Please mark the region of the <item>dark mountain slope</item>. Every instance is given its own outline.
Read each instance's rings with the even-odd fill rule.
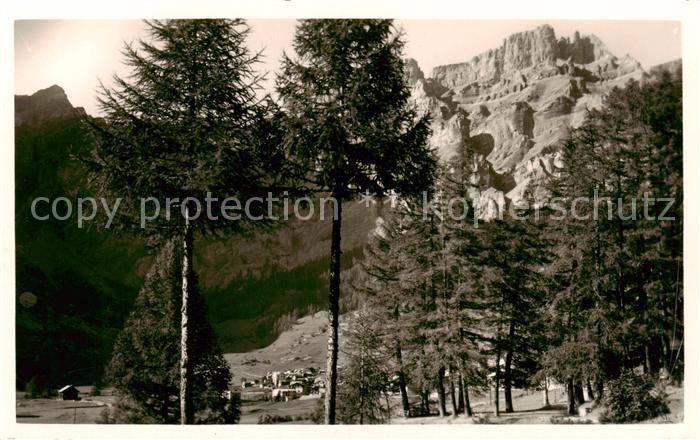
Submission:
[[[111,348],[112,341],[129,309],[140,282],[145,253],[138,241],[117,237],[110,233],[93,229],[77,229],[75,222],[41,221],[32,218],[30,212],[31,200],[40,196],[51,198],[65,196],[73,199],[84,192],[82,174],[77,166],[69,160],[69,152],[87,148],[78,112],[54,112],[39,105],[37,113],[23,113],[31,117],[16,128],[15,174],[16,309],[17,378],[20,385],[35,376],[39,384],[54,385],[65,382],[85,382],[98,376]],[[49,100],[44,104],[53,105],[56,100]]]
[[[124,321],[151,261],[144,242],[136,237],[115,234],[96,221],[78,230],[75,211],[67,221],[33,219],[30,208],[35,197],[68,197],[75,207],[77,197],[90,195],[86,188],[86,173],[82,165],[70,157],[89,148],[81,118],[85,113],[71,106],[63,90],[56,85],[32,95],[16,97],[15,136],[16,305],[17,381],[20,388],[34,376],[40,385],[55,386],[69,382],[91,383],[100,375],[104,364],[109,358],[114,337]],[[254,238],[200,239],[195,258],[195,269],[200,277],[203,295],[209,304],[210,317],[225,351],[244,351],[268,345],[297,317],[325,307],[330,236],[330,221],[309,220],[292,222]],[[343,233],[344,267],[348,267],[359,253],[368,233],[374,226],[374,216],[362,205],[351,203],[345,209],[349,225]],[[40,204],[39,215],[47,213],[47,205]]]

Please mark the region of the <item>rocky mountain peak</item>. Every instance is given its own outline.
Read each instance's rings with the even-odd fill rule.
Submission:
[[[487,51],[474,57],[469,62],[434,67],[431,76],[439,82],[449,87],[465,86],[475,82],[484,83],[493,83],[516,74],[525,69],[530,69],[534,67],[555,67],[558,62],[565,61],[581,64],[587,64],[611,55],[600,39],[594,35],[582,36],[577,30],[572,38],[564,37],[557,39],[553,28],[549,25],[542,25],[534,29],[513,34],[505,38],[501,46]]]
[[[64,90],[57,85],[53,85],[45,89],[40,90],[31,95],[15,95],[15,127],[34,124],[52,119],[78,117],[85,114],[84,108],[80,107],[76,108],[72,106]]]
[[[406,58],[404,61],[404,70],[407,80],[409,84],[413,84],[417,82],[425,79],[424,73],[420,68],[417,61],[412,58]]]
[[[506,75],[512,72],[539,64],[553,64],[557,58],[558,53],[556,37],[553,28],[548,25],[544,25],[531,30],[510,35],[504,41],[503,45],[499,48],[500,62],[500,72]]]
[[[587,64],[611,55],[601,40],[596,35],[580,36],[579,31],[575,31],[573,39],[561,37],[557,42],[557,57],[560,59],[571,59],[574,63],[583,64]]]
[[[537,28],[513,34],[505,38],[500,46],[482,53],[465,62],[435,67],[427,79],[415,60],[406,60],[407,79],[412,86],[412,98],[419,110],[432,116],[432,136],[430,142],[440,158],[446,161],[468,149],[474,150],[467,156],[478,158],[474,163],[474,179],[482,187],[475,196],[477,206],[483,207],[484,217],[492,216],[509,203],[519,201],[526,192],[539,196],[544,195],[544,183],[561,164],[561,156],[558,150],[559,143],[568,135],[569,130],[582,125],[588,109],[600,106],[604,95],[614,86],[623,86],[630,79],[642,80],[647,76],[638,62],[628,55],[617,59],[597,36],[576,33],[571,37],[557,37],[551,25],[542,25]]]
[[[59,86],[54,84],[49,87],[45,89],[42,89],[36,92],[32,95],[36,98],[56,99],[61,100],[67,101],[67,96],[64,90]]]

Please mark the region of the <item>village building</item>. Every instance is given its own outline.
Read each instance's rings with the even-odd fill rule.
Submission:
[[[267,388],[258,388],[252,387],[241,390],[241,399],[247,401],[270,401],[273,397],[273,389]]]
[[[269,371],[263,376],[258,379],[247,379],[245,378],[241,380],[241,399],[248,401],[269,400],[286,401],[313,394],[324,394],[325,390],[325,381],[323,371],[312,367],[306,368],[298,368],[281,371]]]
[[[80,400],[79,393],[81,392],[77,388],[72,385],[66,385],[58,391],[60,400]]]
[[[290,388],[276,388],[272,390],[272,399],[278,401],[289,401],[298,398],[299,396],[296,389]]]

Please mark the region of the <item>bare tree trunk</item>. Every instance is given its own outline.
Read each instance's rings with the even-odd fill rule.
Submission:
[[[648,325],[648,315],[647,311],[648,307],[648,301],[647,294],[642,277],[638,277],[637,281],[639,294],[639,306],[642,317],[642,321],[643,325]],[[643,343],[644,359],[643,370],[645,374],[650,374],[652,371],[650,347],[652,340],[648,340]]]
[[[189,358],[189,315],[190,285],[192,266],[192,257],[193,233],[189,221],[189,206],[186,206],[186,216],[183,241],[182,284],[181,325],[181,346],[180,369],[180,424],[194,424],[194,414],[192,390],[192,373]]]
[[[543,383],[543,405],[548,407],[550,404],[548,392],[548,381],[547,377],[545,377]]]
[[[460,379],[462,383],[462,391],[465,407],[465,412],[467,416],[472,416],[473,414],[470,404],[468,388],[466,381],[462,375],[460,375]]]
[[[365,394],[364,389],[360,388],[360,403],[359,408],[360,416],[359,423],[361,426],[364,422],[364,412],[365,408],[364,401]],[[361,349],[360,354],[360,383],[363,388],[364,380],[364,369],[365,371],[364,364],[364,349]]]
[[[672,351],[670,347],[669,337],[665,336],[661,336],[662,346],[662,360],[661,364],[664,369],[668,372],[670,371],[670,360],[672,355]]]
[[[594,400],[595,398],[595,397],[592,386],[590,380],[587,380],[586,383],[586,391],[588,395],[590,400]]]
[[[404,417],[410,417],[410,405],[407,392],[406,379],[402,359],[402,351],[400,342],[397,339],[396,346],[396,353],[398,369],[399,382],[399,386],[401,394],[402,408]]]
[[[583,392],[583,387],[580,381],[575,381],[574,384],[574,396],[577,406],[579,406],[585,403],[585,400]]]
[[[576,407],[574,395],[574,384],[572,379],[567,380],[567,396],[568,406],[567,411],[569,415],[576,415]]]
[[[506,353],[506,363],[503,369],[503,395],[505,399],[506,403],[506,408],[505,412],[509,413],[513,413],[513,384],[511,376],[511,368],[513,357],[513,351],[509,349]]]
[[[500,358],[501,354],[500,349],[500,345],[497,351],[496,361],[495,384],[495,388],[494,392],[495,396],[494,401],[495,406],[494,407],[494,413],[497,418],[500,414],[499,403],[499,397],[500,375]]]
[[[650,344],[645,342],[644,347],[644,356],[645,354],[644,371],[645,373],[649,374],[653,371],[652,368],[650,350]]]
[[[337,215],[333,216],[332,226],[329,299],[328,328],[328,344],[326,378],[325,411],[325,424],[336,424],[336,418],[337,366],[338,352],[339,301],[340,295],[340,269],[341,247],[341,234],[342,192],[339,187],[335,187],[332,195],[337,205]]]
[[[505,413],[511,413],[515,410],[513,409],[512,396],[512,364],[513,352],[512,345],[514,334],[514,324],[512,320],[509,327],[509,343],[505,358],[504,373],[504,386],[505,408]]]
[[[431,411],[430,406],[429,395],[429,391],[425,390],[422,390],[421,393],[422,404],[424,412],[424,415],[430,415]]]
[[[160,395],[161,402],[163,402],[163,406],[161,408],[161,417],[163,421],[167,421],[170,420],[169,417],[169,409],[170,397],[169,393],[165,393]]]
[[[439,403],[439,413],[440,417],[446,416],[446,400],[444,384],[444,368],[440,368],[438,372],[437,379],[437,387]]]
[[[386,393],[383,393],[385,398],[386,410],[387,420],[390,424],[391,416],[391,404],[388,393],[384,392]]]
[[[450,370],[449,378],[450,396],[452,408],[452,415],[453,417],[457,417],[458,410],[457,401],[455,393],[455,386],[454,382],[453,377],[454,374],[452,370]]]
[[[465,409],[464,390],[464,386],[463,379],[461,371],[458,375],[458,407],[457,409],[458,413],[462,412],[466,412]]]
[[[604,384],[602,380],[597,378],[596,382],[596,386],[595,397],[597,402],[602,402],[602,401],[604,394]]]

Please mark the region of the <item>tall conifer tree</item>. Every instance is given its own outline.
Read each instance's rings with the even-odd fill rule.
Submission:
[[[182,250],[176,241],[171,239],[160,250],[135,301],[134,308],[115,342],[112,359],[108,367],[108,376],[120,396],[117,414],[119,422],[136,423],[178,423],[180,419],[179,391],[180,369],[179,365],[181,320],[181,280]],[[196,423],[237,423],[240,408],[236,399],[229,399],[224,395],[230,388],[231,372],[216,341],[213,329],[207,321],[206,306],[197,288],[197,277],[191,273],[188,281],[191,290],[189,316],[192,330],[190,337],[190,360],[193,371],[193,409]]]
[[[255,196],[264,197],[272,184],[271,176],[281,176],[279,157],[275,152],[269,106],[261,104],[256,94],[259,77],[252,71],[259,55],[250,53],[244,44],[248,28],[243,20],[169,20],[146,22],[150,38],[124,47],[124,63],[132,69],[129,76],[113,78],[113,86],[99,88],[99,98],[104,119],[90,121],[95,140],[95,154],[91,162],[95,186],[103,196],[124,198],[116,226],[131,227],[157,240],[177,236],[182,246],[180,390],[181,422],[188,425],[194,421],[192,388],[193,370],[189,357],[191,349],[190,335],[194,332],[189,319],[194,232],[226,231],[243,232],[253,224],[246,216],[234,222],[202,211],[209,193],[213,194],[212,212],[219,212],[222,200],[230,196],[243,201]],[[142,223],[141,198],[153,198],[163,205],[171,197],[173,213],[162,212],[152,220]],[[263,213],[260,204],[253,204],[253,217]]]
[[[309,190],[330,193],[336,203],[332,229],[330,271],[327,382],[325,401],[325,423],[334,425],[336,400],[342,208],[342,201],[351,200],[361,193],[383,194],[391,190],[404,194],[421,192],[432,180],[434,158],[427,146],[428,128],[427,117],[418,118],[408,101],[409,91],[405,82],[402,55],[404,43],[390,20],[302,20],[297,27],[293,45],[297,58],[283,57],[282,71],[277,80],[277,89],[286,112],[286,145],[290,157],[296,159],[299,172],[309,184]]]

